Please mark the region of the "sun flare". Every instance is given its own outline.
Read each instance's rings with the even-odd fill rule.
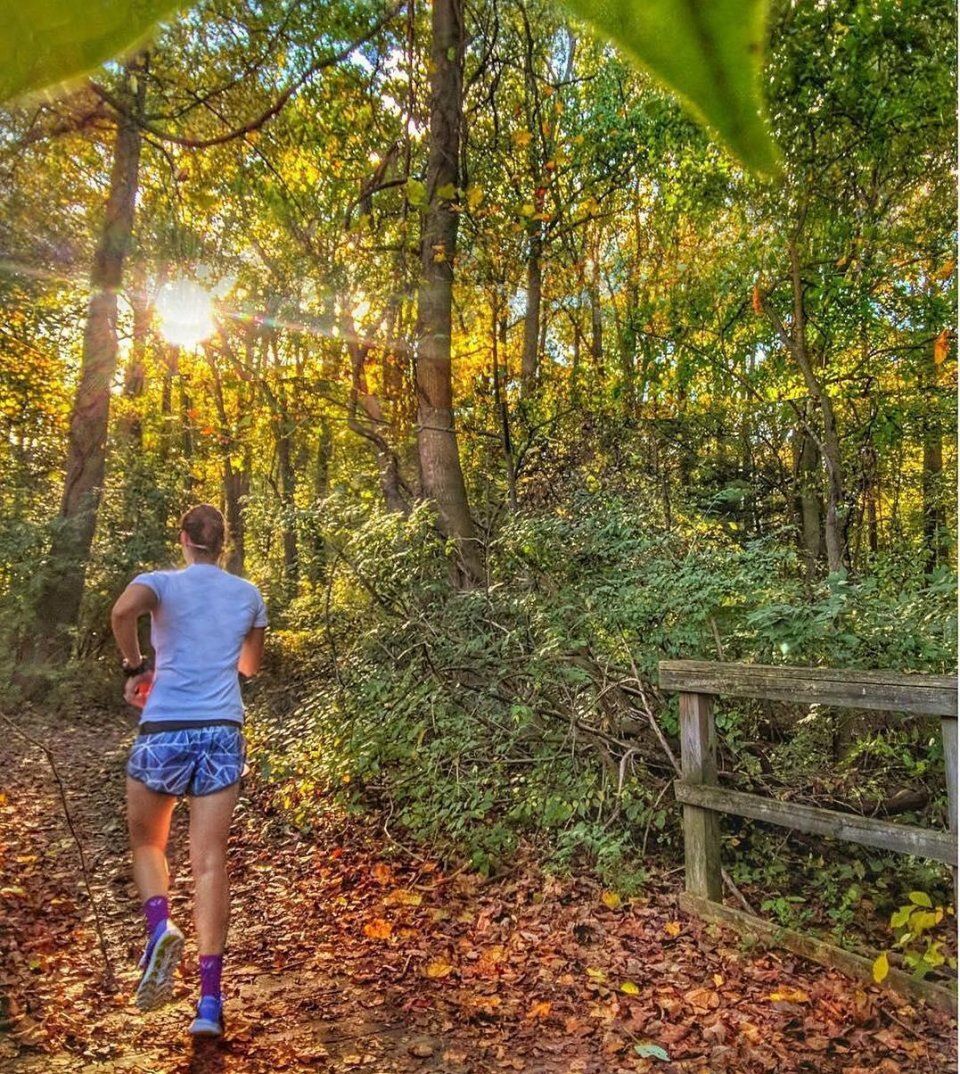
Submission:
[[[193,347],[211,335],[215,329],[211,296],[199,285],[189,280],[179,279],[165,284],[159,291],[155,305],[160,321],[160,332],[169,343],[184,347]]]

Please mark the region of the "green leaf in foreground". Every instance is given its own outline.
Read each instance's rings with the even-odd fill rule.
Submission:
[[[123,53],[142,40],[156,22],[178,6],[169,0],[13,0],[0,0],[0,100],[68,81]]]
[[[640,63],[680,96],[690,109],[713,130],[748,167],[761,174],[774,174],[778,168],[778,153],[766,120],[761,81],[768,0],[565,0],[570,9],[615,43],[633,60]]]

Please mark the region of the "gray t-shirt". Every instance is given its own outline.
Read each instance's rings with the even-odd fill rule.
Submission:
[[[216,564],[196,563],[181,570],[147,572],[136,577],[131,584],[148,586],[157,596],[159,605],[151,614],[151,637],[156,659],[154,682],[141,716],[140,723],[227,719],[243,723],[244,711],[236,668],[243,642],[251,628],[267,626],[266,606],[256,586],[219,568]]]

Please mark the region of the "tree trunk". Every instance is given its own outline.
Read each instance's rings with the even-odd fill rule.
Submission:
[[[195,485],[195,478],[193,472],[194,446],[193,411],[193,405],[189,389],[189,378],[183,371],[183,366],[178,357],[178,378],[181,436],[181,449],[184,465],[184,490],[185,496],[188,500],[192,498]]]
[[[527,265],[526,305],[524,319],[523,344],[521,372],[521,393],[523,398],[527,398],[535,391],[539,370],[540,329],[541,321],[542,277],[541,255],[542,249],[541,224],[537,222],[530,230]]]
[[[353,320],[349,313],[344,313],[342,329],[351,363],[351,387],[348,425],[351,430],[368,441],[373,448],[377,463],[380,486],[387,510],[405,515],[410,512],[406,494],[409,490],[402,478],[399,460],[385,434],[388,427],[379,398],[369,390],[365,367],[371,345],[358,338]],[[385,358],[385,367],[389,366],[389,358]]]
[[[494,403],[500,430],[501,444],[504,460],[507,484],[508,502],[512,511],[517,512],[518,502],[516,484],[516,469],[510,427],[509,413],[503,387],[499,356],[500,340],[506,336],[503,330],[505,323],[501,321],[500,306],[499,300],[495,296],[492,306],[492,347]]]
[[[593,264],[592,281],[590,289],[591,331],[591,356],[597,376],[602,376],[604,372],[603,357],[603,336],[602,313],[600,290],[600,271],[598,258],[593,258]]]
[[[435,504],[443,532],[457,543],[461,584],[477,584],[483,577],[482,557],[469,509],[455,430],[452,394],[451,343],[452,293],[457,233],[457,213],[450,207],[459,181],[460,130],[462,119],[462,70],[464,39],[461,0],[435,0],[432,6],[432,32],[430,129],[427,183],[429,202],[422,219],[421,276],[418,297],[417,349],[415,373],[418,402],[418,453],[423,494]]]
[[[275,420],[276,440],[281,499],[283,504],[282,537],[284,577],[288,593],[292,596],[296,590],[299,573],[299,565],[296,524],[296,488],[297,478],[293,462],[292,424],[290,420],[287,402],[284,393],[278,392],[280,408]]]
[[[117,129],[109,191],[101,233],[91,272],[91,290],[84,336],[80,377],[71,414],[65,482],[58,522],[51,547],[47,575],[38,597],[37,612],[47,638],[43,650],[51,652],[63,644],[59,634],[77,623],[83,591],[87,562],[92,544],[104,482],[111,387],[117,367],[117,294],[121,287],[125,260],[131,243],[138,185],[141,137],[136,117],[142,114],[146,84],[142,76],[146,61],[141,56],[126,66],[121,94],[130,113],[116,115]]]
[[[801,547],[805,557],[809,574],[814,575],[823,555],[823,540],[821,490],[821,471],[820,454],[816,441],[806,427],[799,427],[796,432],[795,449],[795,485],[797,492],[797,505],[800,523]],[[813,405],[808,403],[806,417],[808,424],[813,422]]]
[[[796,240],[791,239],[789,249],[793,298],[793,354],[800,368],[809,392],[820,411],[823,429],[823,438],[820,447],[823,464],[826,472],[827,500],[825,524],[824,528],[828,568],[832,572],[842,570],[846,557],[846,530],[844,478],[839,438],[831,396],[824,390],[813,369],[808,350],[806,332],[806,316],[803,300],[803,288]]]
[[[140,415],[135,408],[143,394],[145,385],[145,355],[150,319],[150,312],[146,292],[146,277],[145,268],[141,262],[136,267],[136,274],[130,299],[133,312],[133,332],[131,354],[124,373],[123,396],[128,408],[124,413],[119,430],[125,449],[139,451],[142,446],[142,424]]]
[[[329,419],[321,414],[318,426],[312,484],[314,506],[327,498],[330,488],[330,470],[333,457],[334,442]],[[323,534],[322,526],[314,518],[309,533],[312,554],[310,558],[309,579],[314,585],[327,579],[328,563],[327,544]]]
[[[948,544],[943,503],[943,461],[942,438],[938,415],[936,395],[938,375],[936,352],[938,346],[946,347],[945,336],[940,336],[923,365],[921,388],[922,410],[921,426],[922,430],[922,470],[921,475],[923,541],[926,571],[931,572],[948,558]]]

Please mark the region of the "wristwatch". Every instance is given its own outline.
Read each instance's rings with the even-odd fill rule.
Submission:
[[[131,666],[124,657],[121,667],[125,677],[130,678],[143,674],[149,669],[149,662],[147,658],[143,657],[139,665]]]

